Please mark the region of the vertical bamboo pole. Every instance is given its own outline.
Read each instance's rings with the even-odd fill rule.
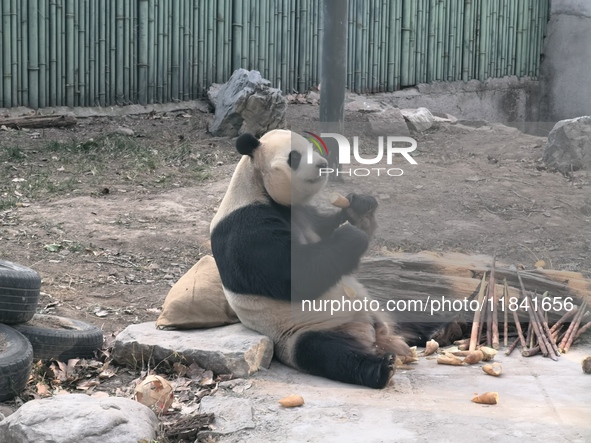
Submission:
[[[462,57],[464,29],[464,6],[462,0],[458,0],[457,10],[458,12],[458,16],[457,20],[458,28],[456,38],[455,56],[455,60],[456,66],[454,74],[454,81],[460,81],[462,78]]]
[[[355,12],[352,17],[355,22],[355,59],[350,61],[350,63],[354,64],[353,77],[353,89],[355,93],[360,93],[362,88],[361,79],[362,78],[361,73],[362,69],[361,62],[361,54],[363,50],[362,46],[361,29],[363,25],[362,19],[363,13],[363,3],[360,1],[354,0]]]
[[[217,7],[214,25],[215,27],[215,35],[216,51],[217,57],[213,60],[216,60],[216,71],[215,82],[224,82],[228,79],[224,79],[223,63],[224,43],[224,23],[225,19],[224,14],[224,0],[217,0],[216,6]],[[259,44],[261,43],[259,34]]]
[[[123,5],[123,17],[124,29],[123,36],[124,34],[123,55],[123,104],[128,103],[132,101],[131,71],[133,68],[133,53],[131,45],[132,41],[131,37],[133,24],[130,10],[131,6],[130,2],[124,0]]]
[[[486,20],[486,9],[487,0],[481,0],[481,6],[479,11],[480,19],[480,25],[479,27],[480,31],[478,34],[479,38],[478,57],[478,74],[477,78],[483,82],[485,75],[485,65],[486,43],[486,28],[485,24]]]
[[[275,45],[276,41],[275,30],[275,15],[276,11],[275,6],[275,0],[269,0],[269,5],[267,17],[266,36],[265,35],[266,45],[268,74],[268,78],[271,82],[272,86],[275,87],[277,83],[276,84],[275,72],[276,62]],[[310,53],[308,49],[307,52],[308,57],[310,57]],[[309,80],[310,73],[308,73],[308,78]]]
[[[312,70],[312,86],[317,86],[320,81],[320,75],[318,51],[321,42],[319,32],[320,2],[312,1],[313,23],[312,30],[313,34],[312,39],[312,55],[311,59],[312,65],[311,72]],[[347,69],[350,74],[349,63],[347,63]],[[349,61],[352,59],[348,58],[347,60]]]
[[[217,5],[215,0],[210,0],[207,4],[208,8],[207,19],[207,23],[208,31],[206,39],[207,45],[207,61],[206,66],[207,80],[206,84],[210,84],[217,80],[216,75],[216,67],[213,62],[214,52],[216,47],[215,34],[215,17]],[[251,42],[254,46],[254,37]]]
[[[17,3],[17,17],[18,29],[17,52],[18,59],[17,63],[18,77],[20,83],[17,89],[18,93],[18,102],[20,106],[28,106],[28,71],[27,67],[28,61],[28,9],[24,3],[20,0]]]
[[[10,89],[8,92],[5,88],[5,93],[10,97],[9,106],[18,106],[18,74],[17,69],[18,63],[17,52],[17,45],[13,43],[17,41],[17,7],[16,0],[11,0],[9,7],[5,9],[10,11],[8,16],[9,22],[7,29],[9,30],[9,34],[8,38],[4,40],[7,47],[7,51],[11,54],[8,59],[8,64],[10,69],[10,73],[8,77],[11,80],[8,82]]]
[[[231,70],[233,71],[241,67],[242,59],[242,29],[243,25],[242,20],[242,1],[234,1],[233,4],[232,36],[232,44],[233,48],[232,55],[232,63]]]
[[[164,100],[164,80],[166,76],[166,61],[164,58],[164,22],[166,13],[164,9],[163,0],[156,0],[156,16],[157,38],[157,52],[156,61],[154,67],[156,71],[156,77],[155,81],[156,85],[155,98],[155,102],[162,103]]]
[[[187,16],[186,12],[187,0],[178,0],[180,4],[179,19],[179,39],[180,43],[179,70],[179,101],[185,100],[187,93],[186,87],[187,85],[186,81],[187,73],[187,63],[190,59],[187,53],[188,49],[187,45],[188,41],[186,38],[187,30],[186,18]]]
[[[179,43],[180,47],[179,52],[179,95],[178,100],[183,101],[186,94],[186,73],[187,75],[186,67],[189,60],[187,53],[186,26],[186,10],[187,0],[178,0],[179,4]]]
[[[184,25],[184,38],[185,58],[186,56],[184,71],[184,84],[183,89],[184,91],[183,100],[191,100],[191,95],[192,71],[193,59],[192,31],[191,21],[192,15],[192,0],[185,0]],[[230,42],[230,37],[228,39]]]
[[[65,59],[66,83],[66,106],[74,106],[74,70],[75,66],[74,59],[74,36],[75,32],[74,27],[74,0],[67,0],[65,7],[66,29],[66,35],[64,36],[66,41],[66,55]]]
[[[130,20],[132,25],[131,32],[130,43],[132,50],[131,73],[131,77],[130,81],[132,92],[131,103],[138,103],[138,68],[139,52],[138,37],[139,21],[138,16],[137,3],[130,4]]]
[[[29,88],[27,100],[28,106],[34,109],[39,108],[39,56],[40,50],[39,46],[42,41],[39,37],[39,13],[37,3],[30,0],[28,5],[29,9],[28,13],[29,37],[29,43],[30,41],[28,66]],[[43,48],[41,48],[41,52],[43,52]]]
[[[77,77],[76,88],[77,100],[78,106],[86,106],[86,88],[85,77],[86,47],[86,24],[85,20],[86,14],[86,9],[87,2],[83,0],[75,3],[76,9],[75,23],[78,28],[77,55],[77,71],[76,75]]]
[[[116,2],[115,24],[116,30],[116,45],[115,43],[116,51],[116,83],[115,87],[116,93],[116,104],[122,105],[125,101],[124,68],[125,64],[124,51],[124,47],[126,43],[125,37],[125,15],[124,2],[120,0]]]
[[[147,100],[149,104],[154,103],[155,91],[155,70],[156,66],[155,62],[156,52],[156,37],[155,14],[155,0],[149,0],[148,7],[148,79],[148,95]]]
[[[148,54],[149,46],[148,48],[149,4],[148,0],[138,0],[139,16],[139,32],[137,41],[139,46],[138,63],[139,78],[138,79],[138,97],[140,105],[146,105],[148,102]]]
[[[117,89],[116,85],[117,81],[117,72],[120,68],[117,64],[117,43],[116,39],[117,31],[117,6],[116,4],[117,0],[110,0],[107,4],[107,31],[106,35],[108,52],[107,57],[108,64],[107,73],[107,87],[108,91],[107,98],[107,103],[110,105],[117,105]]]
[[[528,76],[532,78],[536,76],[535,67],[537,54],[537,22],[538,24],[537,17],[539,4],[539,0],[530,2],[530,11],[531,15],[530,22],[530,29],[529,46],[530,50],[529,65]]]
[[[298,41],[298,48],[297,52],[298,56],[298,87],[297,85],[298,92],[303,93],[306,91],[306,68],[307,56],[304,49],[308,34],[308,13],[305,2],[300,1],[299,14],[299,27],[300,31]]]
[[[250,5],[248,0],[244,0],[242,7],[242,58],[240,66],[242,68],[249,69],[249,65],[251,62],[251,54],[249,50],[250,46],[250,39],[251,25],[249,17],[250,17]],[[282,45],[282,57],[285,61],[285,54],[288,48]],[[285,2],[284,0],[284,20],[287,20],[287,16]],[[283,81],[287,80],[287,69],[282,77]],[[287,30],[286,26],[284,23],[284,32]],[[283,69],[286,69],[285,65]]]
[[[518,77],[521,77],[523,74],[523,59],[524,37],[524,8],[525,0],[515,0],[519,2],[518,3],[517,28],[516,55],[516,61],[515,72]]]
[[[369,15],[368,26],[368,41],[369,45],[368,50],[368,63],[366,68],[368,73],[367,77],[368,79],[368,91],[371,93],[375,93],[377,88],[376,79],[377,58],[376,51],[377,44],[376,37],[376,20],[377,16],[376,5],[377,0],[369,0],[368,11]]]
[[[355,36],[354,31],[354,24],[352,10],[353,4],[353,0],[349,0],[347,3],[348,9],[348,28],[347,35],[348,33],[347,48],[347,69],[346,86],[348,90],[353,90],[353,76],[354,78],[352,60],[354,60],[354,40]]]
[[[91,101],[90,106],[98,106],[97,74],[98,70],[97,68],[98,64],[97,62],[98,52],[97,53],[98,45],[97,33],[98,25],[98,19],[97,8],[98,3],[96,0],[89,2],[89,14],[89,60],[88,64],[89,68],[89,97]]]
[[[99,106],[106,106],[106,67],[107,63],[106,54],[106,15],[105,17],[106,0],[100,0],[99,5],[100,16],[99,29],[99,38],[98,71],[99,75],[98,80],[98,100]]]
[[[435,59],[436,47],[436,0],[428,0],[428,14],[427,29],[428,33],[427,38],[427,58],[426,62],[427,66],[426,68],[427,72],[427,82],[432,82],[435,78],[435,73],[436,63]]]
[[[380,92],[384,92],[387,91],[388,77],[388,60],[387,43],[386,43],[388,31],[389,17],[389,2],[386,0],[382,0],[381,6],[380,23],[380,44],[379,48],[380,60]]]
[[[401,84],[402,87],[411,85],[410,72],[410,67],[411,33],[411,19],[412,9],[411,5],[414,0],[403,0],[402,5],[403,3],[402,39],[402,61]]]
[[[92,106],[92,96],[90,92],[90,41],[90,7],[91,9],[90,0],[84,0],[84,18],[83,16],[85,33],[84,38],[84,65],[83,69],[84,75],[83,79],[84,85],[84,99],[83,106]]]
[[[464,7],[464,23],[463,42],[462,65],[462,80],[466,83],[470,78],[470,69],[472,49],[472,45],[473,37],[471,23],[472,25],[472,0],[466,0]]]
[[[49,88],[49,81],[48,72],[49,66],[47,62],[49,54],[49,48],[48,44],[49,40],[48,35],[48,28],[49,16],[47,8],[47,2],[42,1],[38,3],[39,13],[39,85],[39,107],[44,109],[47,105],[47,100]],[[2,72],[1,67],[0,72]],[[0,94],[2,94],[1,89]]]
[[[205,82],[205,73],[206,69],[205,62],[205,44],[206,24],[205,20],[206,16],[205,11],[205,5],[201,2],[195,2],[199,7],[199,11],[198,15],[199,21],[197,32],[198,32],[198,83],[200,90],[200,94],[203,94],[210,85]]]
[[[398,64],[395,58],[395,46],[398,39],[396,33],[396,2],[388,2],[389,8],[387,17],[388,23],[386,29],[386,40],[385,40],[387,56],[387,84],[386,91],[391,92],[395,90],[395,74]]]
[[[516,49],[517,31],[517,10],[518,2],[514,0],[513,1],[509,0],[508,25],[509,27],[508,38],[507,69],[507,75],[514,75],[516,63],[516,54],[515,47]]]
[[[457,31],[457,9],[456,11],[457,1],[455,0],[450,0],[449,5],[449,22],[448,55],[448,66],[446,80],[449,81],[454,81],[455,65],[456,61],[455,56],[455,50]]]
[[[4,88],[4,52],[5,50],[3,46],[4,30],[4,16],[6,11],[4,11],[4,6],[2,1],[0,1],[0,62],[0,76],[3,76],[0,79],[0,108],[5,106],[4,104],[5,96],[3,92]]]

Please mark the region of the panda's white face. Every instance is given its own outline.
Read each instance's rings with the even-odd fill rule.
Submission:
[[[290,131],[282,130],[274,130],[266,134],[260,139],[261,145],[254,153],[254,158],[257,169],[261,172],[265,188],[273,200],[284,205],[294,205],[306,203],[323,188],[327,180],[326,174],[320,175],[320,169],[326,167],[327,161],[320,155],[312,150],[312,158],[309,162],[309,142],[301,136]]]

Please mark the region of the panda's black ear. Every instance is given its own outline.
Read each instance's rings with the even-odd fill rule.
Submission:
[[[247,155],[252,157],[253,151],[260,145],[260,141],[252,134],[248,133],[245,133],[238,137],[236,143],[236,147],[238,152],[243,155]]]

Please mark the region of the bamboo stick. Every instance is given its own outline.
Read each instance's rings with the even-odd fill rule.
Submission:
[[[584,300],[581,305],[571,324],[567,330],[565,335],[561,342],[560,341],[559,349],[561,353],[567,353],[576,335],[577,330],[578,330],[583,316],[585,315],[587,307],[587,302],[588,301]]]
[[[476,345],[479,344],[480,337],[481,319],[483,307],[483,302],[485,290],[486,282],[486,272],[485,272],[482,279],[478,295],[478,310],[475,312],[474,321],[472,325],[471,337],[470,338],[469,350],[472,351],[476,349]]]
[[[508,344],[508,323],[509,301],[509,292],[508,285],[506,279],[504,279],[504,291],[503,295],[504,315],[504,338],[503,343],[506,348]]]

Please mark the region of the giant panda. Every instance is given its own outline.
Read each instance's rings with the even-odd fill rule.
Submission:
[[[403,359],[411,353],[406,341],[394,332],[383,313],[367,311],[353,312],[341,311],[332,316],[325,312],[309,312],[301,309],[300,300],[340,300],[344,297],[370,298],[353,274],[369,244],[370,237],[374,228],[373,215],[378,203],[372,196],[349,194],[350,207],[331,214],[322,214],[308,203],[325,186],[327,176],[319,171],[328,165],[326,159],[314,151],[311,155],[306,138],[287,130],[272,130],[259,139],[250,134],[242,134],[236,141],[237,151],[243,155],[235,170],[228,189],[210,226],[212,252],[216,261],[228,302],[244,325],[269,337],[274,341],[275,355],[282,363],[304,372],[342,382],[377,388],[386,387],[394,374],[396,355]]]

